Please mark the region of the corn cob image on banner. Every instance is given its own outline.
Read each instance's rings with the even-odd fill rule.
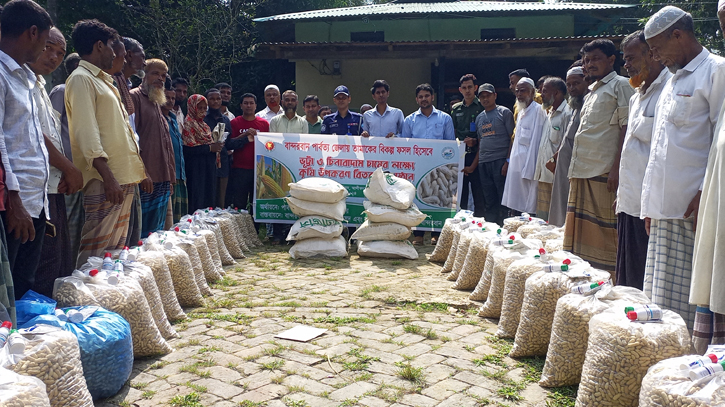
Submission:
[[[462,185],[465,145],[456,140],[440,140],[393,138],[364,138],[359,136],[303,134],[258,133],[255,139],[255,168],[254,217],[257,222],[291,224],[299,218],[292,213],[284,198],[289,195],[289,184],[313,176],[339,181],[348,191],[344,224],[350,226],[358,225],[364,222],[363,191],[372,173],[378,168],[411,182],[416,188],[415,206],[429,217],[415,229],[424,230],[441,230],[446,219],[452,217],[457,210],[460,191]]]

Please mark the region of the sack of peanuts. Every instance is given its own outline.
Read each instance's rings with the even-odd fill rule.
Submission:
[[[541,219],[532,217],[527,213],[523,213],[519,216],[516,216],[504,219],[503,227],[510,231],[517,232],[520,227],[525,225],[533,221],[537,221]]]
[[[464,231],[468,230],[471,225],[471,223],[467,221],[463,221],[458,224],[453,226],[453,237],[450,249],[441,270],[441,273],[447,273],[452,271],[455,260],[457,255],[458,247],[460,241],[461,235]]]
[[[7,407],[50,407],[50,402],[46,390],[45,384],[38,378],[31,376],[20,375],[10,370],[0,367],[0,405]]]
[[[394,222],[409,227],[414,227],[418,225],[427,218],[427,215],[421,212],[415,204],[411,204],[410,208],[404,209],[398,209],[391,206],[378,204],[377,204],[367,200],[363,202],[364,209],[363,214],[372,222],[380,223],[389,222]]]
[[[567,252],[557,252],[547,256],[548,266],[545,270],[538,271],[526,279],[518,327],[515,334],[515,341],[510,353],[510,357],[541,356],[546,356],[551,336],[551,329],[559,298],[570,293],[573,287],[583,284],[598,281],[607,281],[610,276],[608,272],[591,268],[589,264]]]
[[[87,387],[93,399],[101,399],[110,397],[118,393],[129,378],[133,368],[133,350],[131,330],[128,322],[118,314],[98,307],[84,307],[69,307],[61,310],[65,315],[59,325],[65,330],[74,334],[78,341],[84,376],[86,380]]]
[[[483,230],[474,234],[469,245],[469,248],[461,270],[453,286],[454,289],[463,290],[470,290],[475,288],[479,282],[483,273],[489,245],[490,241],[498,236],[494,231],[487,231]]]
[[[651,302],[641,290],[624,286],[613,286],[604,283],[599,289],[590,291],[585,295],[574,293],[564,295],[557,301],[545,363],[539,383],[542,387],[558,387],[578,384],[580,380],[586,352],[589,335],[589,324],[591,317],[605,311],[611,307],[617,307],[622,313],[626,304],[647,304]]]
[[[563,240],[563,229],[557,227],[553,225],[547,225],[540,228],[540,229],[528,235],[527,238],[540,240],[544,243],[546,248],[546,243],[551,240]],[[553,251],[558,251],[557,249]]]
[[[360,257],[385,258],[399,258],[415,260],[418,259],[418,252],[408,239],[402,241],[359,241],[357,252]]]
[[[245,217],[249,215],[247,211],[236,208],[230,208],[227,208],[227,212],[232,215],[231,217],[236,225],[243,242],[246,247],[245,251],[248,251],[257,246],[256,241],[259,240],[252,222],[252,229],[250,233],[248,224],[245,220]]]
[[[224,209],[219,209],[219,207],[216,211],[217,217],[228,218],[231,222],[231,231],[235,244],[244,252],[250,251],[250,248],[246,241],[248,241],[244,234],[243,228],[243,224],[241,222],[242,219],[239,213],[230,208]]]
[[[194,233],[189,230],[179,230],[175,229],[176,234],[175,238],[182,242],[191,242],[197,250],[201,264],[203,275],[207,283],[212,283],[219,280],[223,277],[218,271],[210,250],[207,244],[207,239],[199,234]]]
[[[183,307],[193,307],[202,306],[204,302],[201,292],[196,282],[196,276],[190,258],[187,253],[180,248],[175,246],[170,242],[166,242],[162,245],[153,234],[144,244],[145,250],[161,252],[164,256],[170,272],[178,302]]]
[[[219,215],[213,214],[217,215],[212,217],[218,224],[226,248],[233,259],[240,259],[245,258],[242,248],[239,243],[240,239],[236,234],[235,224],[231,218]]]
[[[163,308],[168,320],[173,321],[177,321],[186,319],[186,315],[180,305],[176,295],[170,271],[166,262],[165,256],[160,251],[147,251],[138,246],[129,251],[128,260],[132,262],[137,262],[150,268],[156,282],[159,292]]]
[[[429,258],[429,261],[434,262],[443,262],[447,259],[453,240],[454,230],[453,232],[454,227],[461,223],[467,216],[472,216],[472,212],[467,210],[461,210],[454,217],[446,220],[442,229],[436,245],[432,253]]]
[[[331,239],[341,235],[344,227],[340,221],[321,216],[306,216],[297,220],[291,227],[286,240],[291,241],[302,240],[312,238],[318,238]]]
[[[52,407],[93,407],[93,402],[85,381],[78,343],[76,336],[55,326],[42,324],[18,330],[18,346],[6,346],[0,350],[0,365],[20,375],[31,376],[41,380],[44,384],[47,396]]]
[[[211,290],[207,283],[200,255],[196,245],[189,239],[178,239],[173,233],[165,232],[163,234],[162,242],[167,242],[171,244],[174,249],[179,249],[188,255],[189,260],[196,284],[202,296],[208,296],[212,295]]]
[[[651,367],[643,379],[639,397],[639,407],[678,407],[682,406],[695,407],[704,407],[725,405],[725,372],[714,372],[698,379],[691,380],[696,377],[702,376],[693,371],[698,368],[692,366],[703,356],[690,355],[664,360]]]
[[[325,203],[336,203],[344,199],[349,195],[347,190],[339,183],[330,179],[317,177],[304,178],[297,182],[288,184],[290,196],[301,200]]]
[[[293,259],[302,259],[314,257],[343,257],[347,256],[347,241],[341,236],[331,239],[313,238],[297,241],[288,252]]]
[[[248,236],[252,246],[257,247],[261,247],[264,245],[259,238],[258,232],[255,227],[253,218],[251,214],[246,210],[240,209],[239,212],[241,213],[244,230],[246,230],[246,236]]]
[[[205,210],[198,210],[193,213],[192,218],[191,226],[197,226],[202,230],[208,230],[214,233],[216,240],[216,247],[223,266],[226,266],[236,264],[233,258],[227,249],[221,229],[217,221],[209,214],[209,209]]]
[[[496,334],[499,338],[514,338],[519,324],[522,304],[524,299],[526,282],[530,276],[546,267],[548,259],[542,258],[542,254],[546,252],[542,249],[530,251],[527,258],[516,261],[509,266],[506,270],[501,308],[501,313]]]
[[[592,317],[589,323],[589,340],[576,402],[577,407],[599,405],[638,406],[642,380],[650,367],[665,359],[681,356],[689,353],[691,344],[689,332],[682,317],[669,310],[663,311],[661,321],[646,323],[628,320],[622,310],[613,308]]]
[[[219,247],[217,240],[216,235],[213,231],[209,230],[199,230],[194,232],[195,235],[200,237],[204,239],[206,243],[209,250],[214,267],[215,273],[213,273],[208,277],[216,278],[217,275],[221,277],[225,275],[225,273],[222,262],[220,254]]]
[[[385,173],[381,168],[377,168],[370,177],[363,192],[367,199],[376,204],[387,205],[397,209],[404,210],[410,208],[415,198],[416,192],[415,186],[410,182],[404,179],[397,177],[390,173]]]
[[[401,224],[389,222],[381,223],[376,223],[369,220],[365,220],[350,237],[352,240],[369,241],[387,240],[388,241],[398,241],[405,240],[410,236],[411,232],[410,228]]]
[[[156,324],[140,285],[135,279],[122,275],[116,277],[115,284],[109,283],[110,279],[103,271],[94,275],[93,270],[85,272],[76,270],[71,277],[60,278],[55,281],[53,297],[58,303],[58,307],[68,307],[84,305],[100,306],[110,311],[120,314],[131,326],[134,357],[142,357],[168,354],[173,350],[162,336]]]
[[[520,239],[520,235],[516,233],[508,234],[505,229],[497,229],[496,234],[487,244],[486,257],[484,262],[484,266],[482,274],[473,291],[469,297],[470,300],[479,301],[484,301],[487,299],[490,289],[493,272],[493,264],[494,266],[493,256],[498,250],[503,250],[503,246],[501,243],[503,240],[503,236],[515,235],[513,236]]]
[[[139,263],[126,261],[125,263],[121,261],[120,269],[125,275],[138,281],[142,289],[148,304],[155,323],[162,335],[166,339],[171,339],[179,336],[169,322],[164,310],[159,291],[154,278],[153,273],[149,267]],[[99,257],[89,257],[86,263],[79,268],[81,271],[88,272],[93,269],[102,270],[103,260]]]
[[[303,200],[292,197],[287,197],[286,200],[292,212],[299,217],[310,216],[322,216],[343,222],[346,209],[346,204],[344,200],[334,203],[322,203]]]
[[[451,269],[451,271],[447,276],[447,281],[456,281],[462,269],[470,247],[473,238],[475,234],[479,234],[476,228],[469,226],[466,230],[462,231],[456,249],[455,255]]]
[[[544,243],[544,247],[547,252],[551,253],[564,250],[563,249],[563,235],[559,238],[545,240],[547,241],[542,240]]]

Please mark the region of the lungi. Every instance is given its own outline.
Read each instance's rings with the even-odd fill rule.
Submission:
[[[178,223],[183,216],[189,214],[188,205],[188,195],[185,180],[177,179],[173,189],[174,190],[171,198],[173,211],[173,222]]]
[[[552,191],[553,184],[539,181],[538,184],[537,200],[536,217],[540,218],[546,221],[550,220],[549,219],[549,213],[551,201]]]
[[[74,269],[76,257],[72,255],[71,246],[66,215],[65,199],[63,194],[48,194],[50,221],[55,227],[55,237],[45,236],[43,240],[40,258],[32,290],[48,297],[52,297],[54,283],[56,278],[65,277],[70,276]]]
[[[645,221],[637,217],[631,216],[622,212],[618,214],[617,230],[618,238],[618,245],[616,265],[616,284],[626,286],[633,287],[642,290],[645,270],[649,237],[645,228]]]
[[[616,194],[607,190],[608,173],[597,177],[587,179],[575,178],[571,179],[565,226],[563,248],[589,262],[593,267],[608,271],[612,274],[612,280],[616,279],[614,274],[616,261],[617,239],[617,219],[612,208]]]
[[[85,220],[85,216],[83,204],[83,191],[79,191],[70,195],[64,195],[66,210],[67,222],[71,251],[71,259],[73,259],[73,264],[75,264],[75,259],[77,258],[79,250],[82,230]]]
[[[666,219],[662,220],[652,219],[651,223],[644,282],[644,292],[655,304],[678,313],[683,317],[689,329],[693,329],[695,317],[696,306],[689,303],[692,268],[692,257],[694,245],[693,218],[687,219]]]
[[[725,343],[725,315],[711,312],[709,308],[705,307],[697,306],[696,311],[693,332],[693,346],[697,354],[703,355],[707,350],[708,345],[713,344],[721,345]]]
[[[138,185],[133,185],[134,192],[129,219],[129,228],[127,234],[126,242],[125,246],[130,246],[128,247],[136,246],[141,237],[142,219],[142,213],[140,195],[140,190]]]
[[[15,295],[14,290],[14,286],[7,249],[7,243],[5,233],[0,233],[0,302],[6,309],[14,326],[16,326]],[[5,226],[0,216],[0,228],[5,229]]]
[[[164,228],[170,193],[170,181],[163,181],[165,182],[153,183],[153,193],[140,192],[142,213],[141,232],[141,236],[145,238],[150,233],[165,229]]]
[[[134,197],[135,184],[120,185],[124,196],[123,203],[116,205],[112,204],[106,200],[103,182],[97,179],[93,179],[88,182],[83,191],[84,195],[85,223],[83,227],[80,250],[76,264],[79,266],[85,263],[90,256],[102,256],[105,251],[110,250],[121,249],[125,246],[129,227],[129,220]]]

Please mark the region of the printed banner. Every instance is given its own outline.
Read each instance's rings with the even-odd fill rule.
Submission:
[[[289,192],[288,184],[309,177],[320,177],[336,180],[350,192],[346,202],[345,225],[356,226],[364,222],[363,191],[373,171],[380,168],[413,183],[417,190],[415,203],[421,211],[430,216],[415,229],[422,230],[441,230],[446,219],[452,217],[457,210],[462,183],[465,145],[459,141],[397,138],[364,138],[359,136],[303,134],[258,133],[255,139],[255,168],[254,217],[256,221],[267,223],[293,223],[298,217],[292,213],[284,198]]]

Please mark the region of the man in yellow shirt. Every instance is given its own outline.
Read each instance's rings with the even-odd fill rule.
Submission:
[[[145,169],[126,112],[123,108],[118,90],[114,87],[112,78],[102,69],[110,69],[115,57],[112,45],[118,35],[115,30],[96,20],[82,20],[75,25],[72,35],[74,45],[82,59],[78,67],[66,81],[66,105],[74,164],[82,171],[84,182],[84,199],[85,219],[77,264],[83,264],[88,257],[101,255],[106,250],[121,249],[125,243],[134,191],[134,186],[146,178]]]

